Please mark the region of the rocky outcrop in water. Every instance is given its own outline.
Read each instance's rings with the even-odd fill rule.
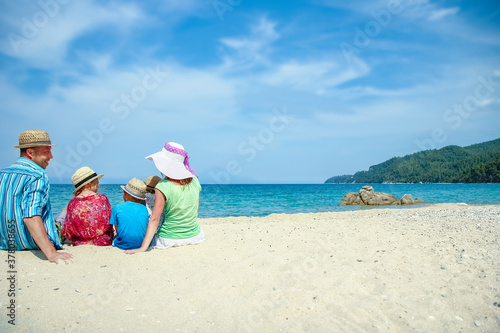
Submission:
[[[379,192],[374,192],[373,187],[371,186],[363,186],[358,193],[353,192],[349,192],[341,201],[340,205],[369,205],[373,206],[392,205],[408,205],[420,203],[426,203],[420,199],[413,199],[410,194],[406,194],[401,198],[397,198],[390,194]]]

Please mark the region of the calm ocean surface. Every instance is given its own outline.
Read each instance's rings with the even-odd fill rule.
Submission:
[[[361,187],[366,184],[324,184],[276,185],[272,184],[256,185],[202,185],[201,202],[199,214],[200,218],[224,217],[233,216],[264,216],[275,213],[302,213],[357,210],[370,208],[355,206],[339,206],[341,199],[349,192],[358,192]],[[383,192],[391,194],[399,198],[406,194],[411,194],[413,198],[418,198],[431,203],[500,204],[500,184],[368,184],[373,186],[375,192]],[[57,215],[67,204],[72,197],[73,185],[59,185],[53,184],[51,188],[51,202],[54,214]],[[120,185],[101,184],[98,192],[107,196],[112,208],[123,201]],[[402,208],[399,206],[391,206],[395,208]]]

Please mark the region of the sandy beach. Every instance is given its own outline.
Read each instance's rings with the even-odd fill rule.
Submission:
[[[75,257],[71,265],[49,263],[39,251],[15,252],[15,296],[9,296],[10,277],[6,251],[0,251],[2,262],[0,331],[27,332],[363,332],[500,332],[500,206],[470,206],[458,204],[440,204],[417,208],[390,209],[382,208],[346,212],[241,217],[199,220],[207,238],[203,244],[163,250],[154,250],[130,256],[115,248],[90,246],[66,247]],[[15,326],[9,324],[8,307],[13,299],[15,304]]]

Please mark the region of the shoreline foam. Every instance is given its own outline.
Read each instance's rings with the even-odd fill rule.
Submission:
[[[115,248],[90,246],[66,247],[74,256],[74,262],[69,265],[48,263],[39,251],[16,252],[17,277],[16,310],[16,327],[9,326],[5,315],[0,318],[0,330],[12,330],[17,332],[62,331],[118,331],[241,332],[274,331],[297,332],[392,332],[423,331],[442,332],[475,330],[488,332],[500,329],[500,308],[493,304],[500,301],[498,260],[500,253],[500,205],[485,205],[436,204],[418,208],[396,209],[384,208],[341,212],[298,214],[274,214],[264,217],[235,217],[199,219],[207,240],[203,244],[163,250],[154,250],[130,256]],[[5,314],[9,299],[7,295],[7,251],[0,251],[4,271],[0,301]]]

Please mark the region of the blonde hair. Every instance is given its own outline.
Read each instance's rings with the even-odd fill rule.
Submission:
[[[86,184],[76,191],[74,195],[75,197],[79,195],[84,190],[94,186],[98,184],[99,180],[97,178],[92,181]]]
[[[192,181],[192,177],[178,180],[179,179],[174,179],[170,178],[167,176],[165,176],[165,180],[166,179],[170,181],[174,180],[179,182],[182,186],[186,186],[187,185]]]

